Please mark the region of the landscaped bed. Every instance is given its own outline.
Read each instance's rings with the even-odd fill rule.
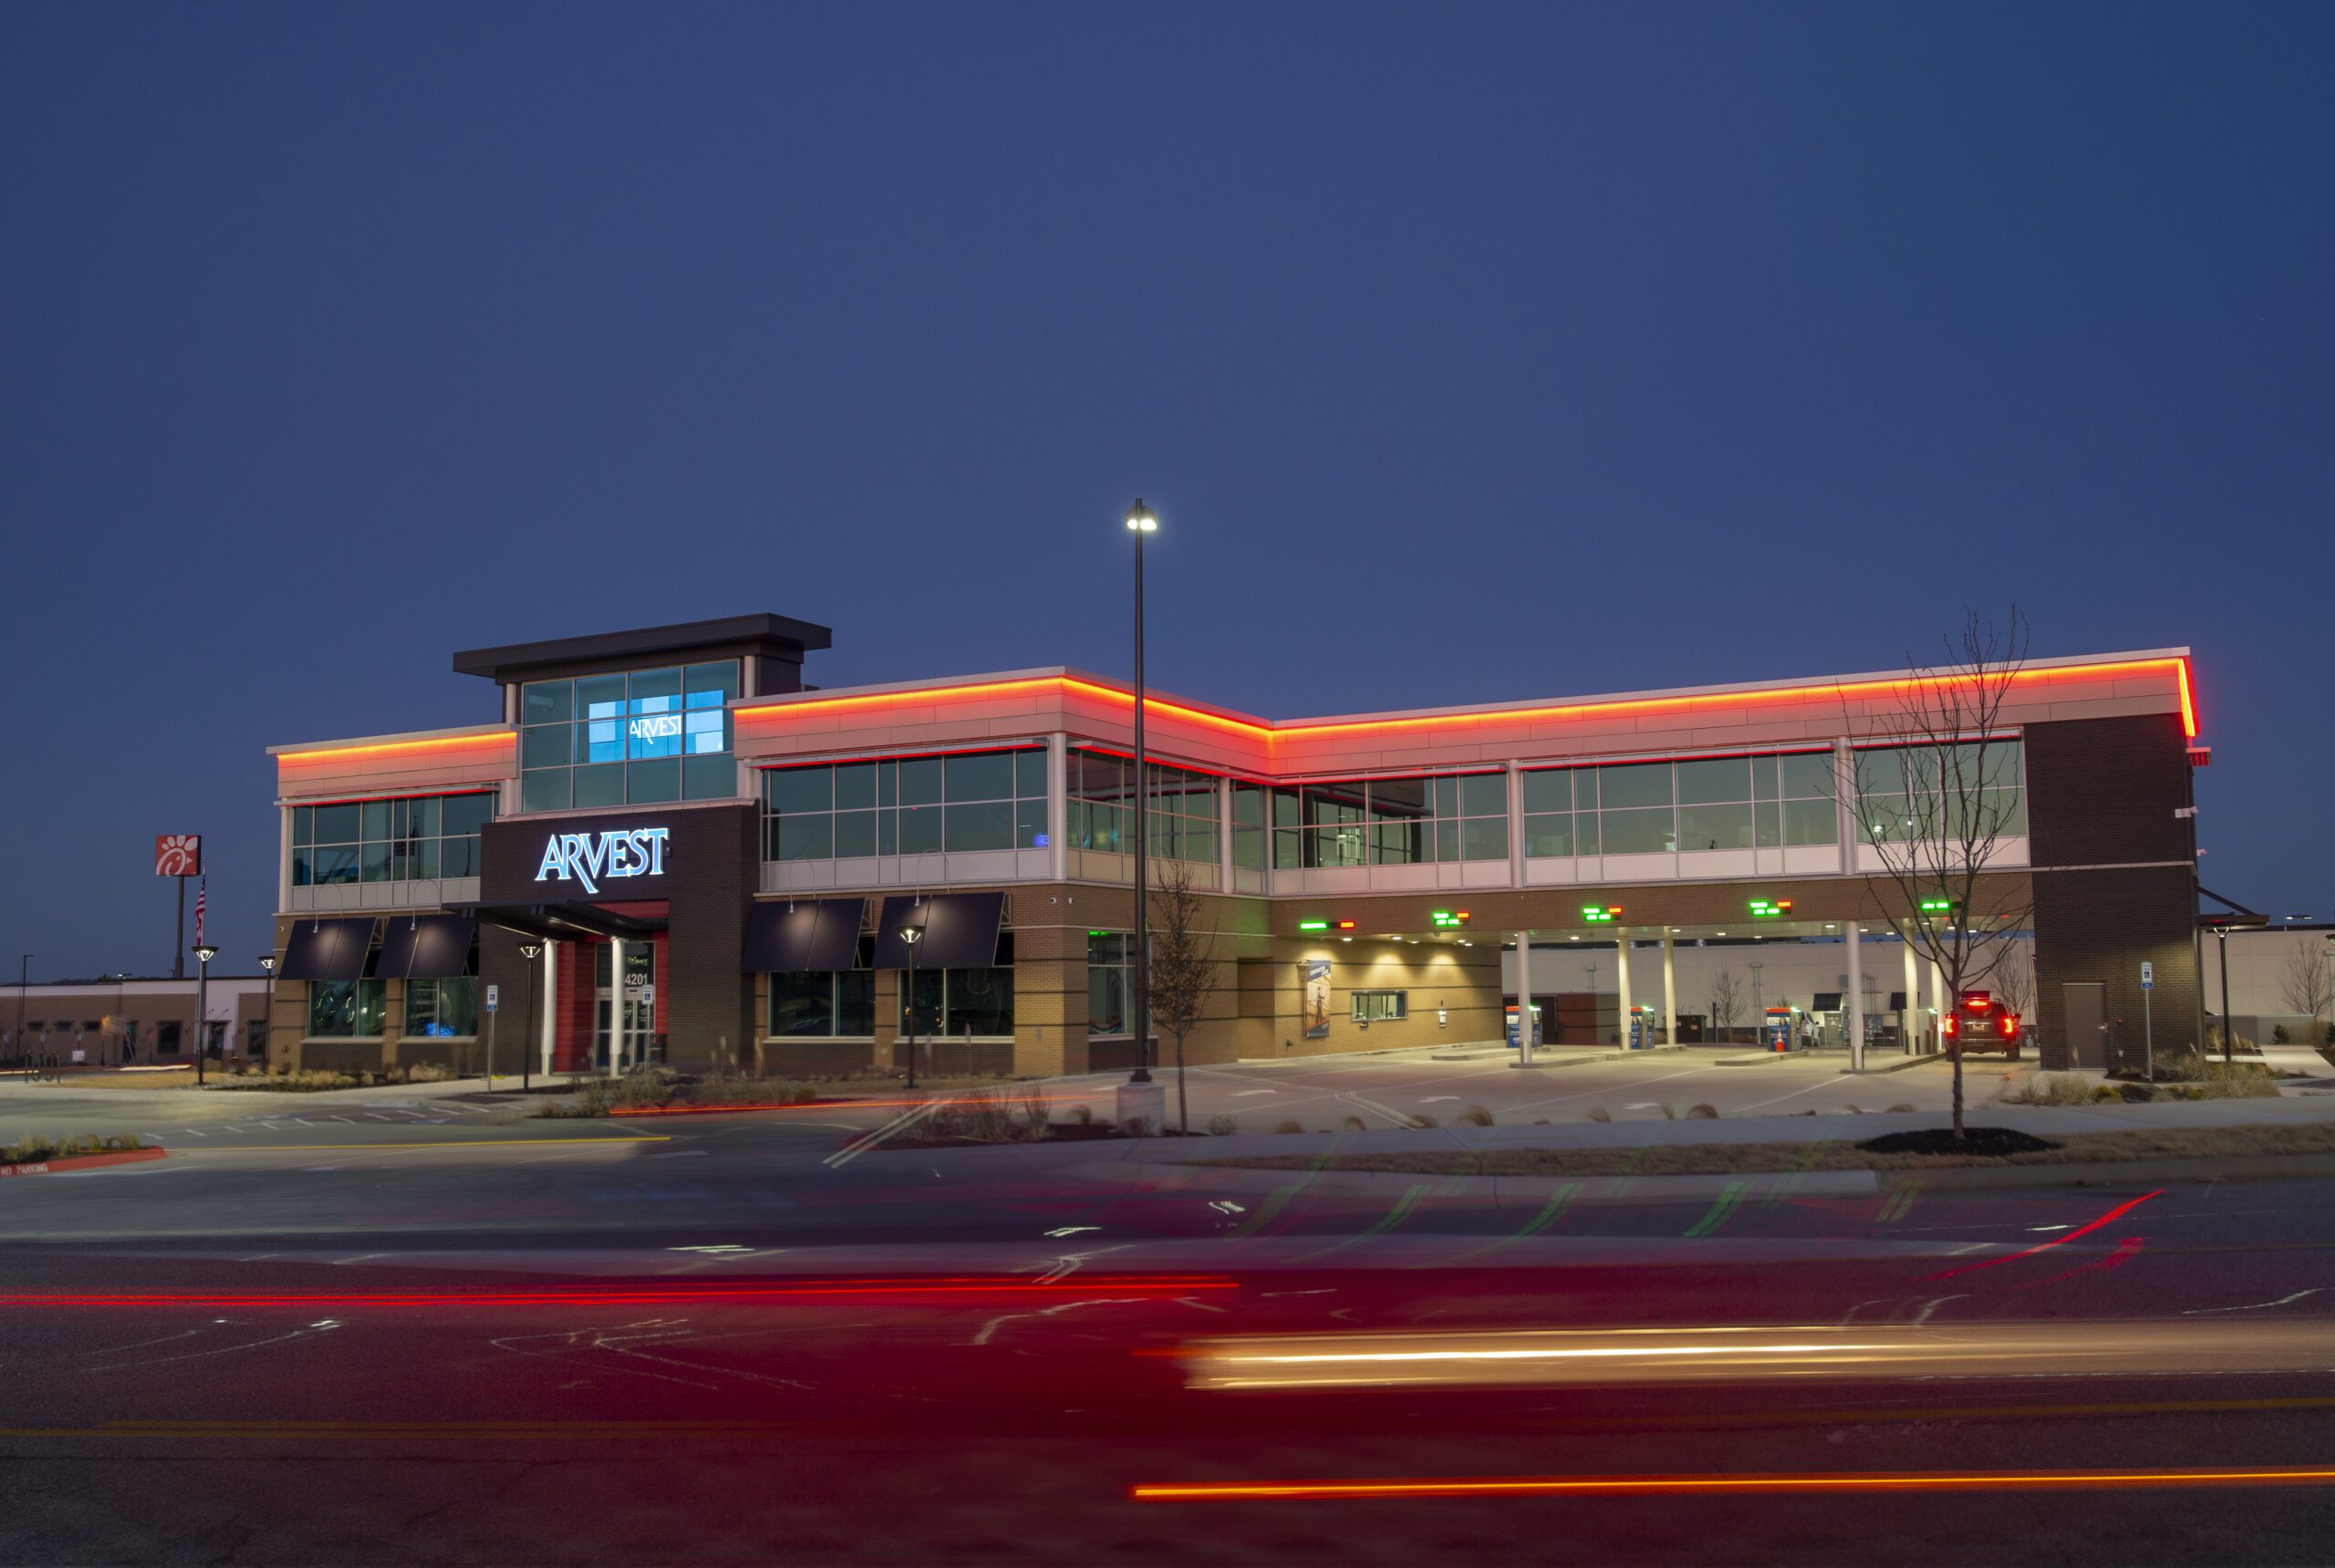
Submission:
[[[1480,1176],[1598,1177],[1739,1174],[1763,1172],[1932,1169],[2011,1166],[2069,1166],[2164,1158],[2335,1154],[2335,1122],[2299,1125],[2131,1130],[2064,1136],[2041,1148],[2001,1155],[1931,1153],[1872,1148],[1849,1142],[1661,1145],[1625,1147],[1486,1149],[1474,1151],[1388,1151],[1234,1157],[1192,1163],[1255,1168]],[[1868,1142],[1884,1144],[1902,1135],[1890,1135]],[[1974,1134],[2008,1130],[1972,1128]]]
[[[161,1158],[165,1150],[144,1143],[134,1135],[80,1135],[56,1138],[36,1135],[0,1147],[0,1177],[31,1174],[44,1170],[100,1165],[134,1159]]]

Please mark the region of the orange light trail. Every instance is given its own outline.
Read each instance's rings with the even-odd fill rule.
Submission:
[[[430,738],[323,748],[277,753],[279,764],[328,758],[370,754],[390,754],[462,747],[478,747],[516,742],[515,732],[508,730],[472,735]]]
[[[1422,1479],[1136,1485],[1128,1495],[1136,1501],[1340,1501],[1344,1500],[1587,1495],[1780,1494],[1871,1491],[1973,1491],[2335,1485],[2335,1468],[2313,1466],[2145,1469],[2091,1469],[1707,1475],[1668,1475]]]
[[[1269,723],[1228,716],[1147,695],[1146,712],[1199,722],[1263,743],[1354,733],[1378,734],[1492,724],[1579,719],[1623,713],[1758,706],[1878,694],[1967,683],[1976,677],[1943,675],[1917,680],[1910,676],[1852,681],[1492,709],[1471,711],[1337,721]],[[772,717],[875,711],[932,705],[1012,693],[1050,692],[1090,696],[1132,711],[1133,693],[1070,676],[1039,676],[912,690],[816,698],[739,709],[738,717]],[[2197,731],[2185,659],[2170,657],[2064,666],[2028,667],[2008,673],[2013,683],[2070,681],[2137,672],[2174,672],[2179,688],[2185,730],[2193,739]]]

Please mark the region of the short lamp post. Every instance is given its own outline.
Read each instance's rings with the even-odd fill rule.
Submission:
[[[204,1060],[207,1054],[208,1034],[207,997],[207,966],[219,950],[213,945],[203,943],[192,949],[199,961],[197,1014],[195,1022],[195,1051],[198,1087],[204,1083]]]
[[[907,923],[898,928],[897,932],[908,950],[905,1008],[908,1028],[908,1046],[907,1088],[913,1090],[917,1087],[916,1075],[918,1044],[918,1033],[916,1014],[916,961],[918,945],[925,933],[925,927],[918,923]]]
[[[258,961],[266,978],[266,986],[261,1054],[263,1072],[266,1069],[271,1052],[274,1028],[273,997],[275,974],[279,961],[276,955],[271,952],[260,956]]]
[[[522,1047],[522,1066],[523,1094],[530,1092],[531,1054],[535,1034],[533,1015],[535,981],[535,962],[543,949],[539,942],[521,943],[519,950],[528,965],[525,1042]]]

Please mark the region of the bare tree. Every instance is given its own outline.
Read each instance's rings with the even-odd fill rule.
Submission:
[[[1710,1011],[1713,1023],[1729,1033],[1743,1007],[1743,1000],[1740,980],[1731,969],[1722,969],[1713,981],[1711,987]]]
[[[2335,974],[2330,974],[2330,961],[2323,950],[2324,944],[2300,938],[2292,944],[2278,976],[2283,999],[2293,1011],[2311,1016],[2314,1021],[2335,1002]]]
[[[1991,992],[2024,1023],[2031,1021],[2034,986],[2031,951],[2022,944],[2015,944],[2003,954],[1991,977]]]
[[[1179,1131],[1189,1134],[1184,1044],[1219,987],[1214,929],[1203,901],[1194,888],[1189,865],[1179,859],[1167,859],[1151,896],[1148,1017],[1174,1044]]]
[[[1883,903],[1896,906],[1917,955],[1936,964],[1946,983],[1940,1008],[1950,1009],[1964,992],[1989,979],[2013,954],[2025,957],[2016,938],[2029,923],[2031,909],[2016,878],[1986,875],[2004,840],[2026,832],[2018,738],[2008,732],[2003,713],[2028,656],[2028,625],[2014,605],[2003,628],[1967,611],[1959,639],[1946,638],[1944,661],[1930,667],[1908,658],[1908,673],[1883,711],[1860,718],[1844,694],[1851,737],[1866,742],[1853,754],[1859,850],[1870,849],[1881,867],[1866,879]],[[1962,1060],[1958,1034],[1947,1036],[1954,1136],[1966,1138]]]

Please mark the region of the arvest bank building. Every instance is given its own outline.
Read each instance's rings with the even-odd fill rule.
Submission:
[[[817,1075],[905,1063],[908,953],[896,933],[918,911],[914,1018],[931,1068],[1041,1075],[1129,1065],[1133,696],[1121,681],[1057,667],[823,690],[802,680],[829,628],[772,614],[459,652],[454,670],[481,678],[478,723],[275,747],[282,855],[271,1060],[288,1065],[480,1064],[492,1025],[499,1071],[565,1072],[645,1059]],[[1808,996],[1767,999],[1858,1025],[1870,1049],[1933,1040],[1939,978],[1894,935],[1904,911],[1869,838],[1891,822],[1907,769],[1937,765],[1937,752],[1889,732],[1902,670],[1308,719],[1265,719],[1168,694],[1147,702],[1151,856],[1187,867],[1219,930],[1219,987],[1188,1051],[1203,1063],[1501,1039],[1520,932],[1545,1038],[1706,1036],[1701,992],[1678,986],[1683,959],[1740,942],[1833,944]],[[2031,660],[2008,690],[1985,780],[2012,828],[1995,844],[1985,884],[2032,916],[2032,1035],[2047,1065],[2094,1064],[2138,1041],[2141,964],[2153,964],[2155,1046],[2198,1037],[2197,885],[2190,772],[2198,759],[2186,649]]]

